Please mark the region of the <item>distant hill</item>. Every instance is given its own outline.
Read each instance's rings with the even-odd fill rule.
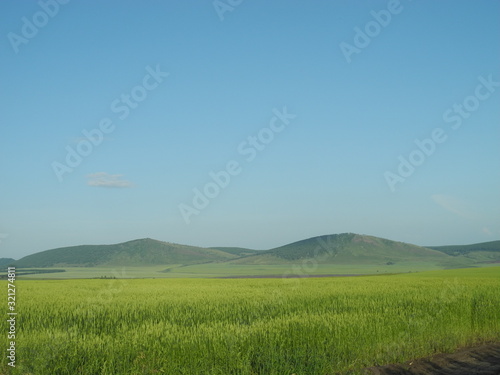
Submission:
[[[451,255],[466,255],[472,252],[485,251],[500,252],[500,241],[492,241],[488,242],[466,245],[459,245],[437,246],[428,246],[428,248],[434,249],[445,253]]]
[[[488,242],[466,245],[435,246],[429,246],[429,248],[442,252],[455,257],[464,257],[475,261],[479,263],[500,263],[500,241],[492,241]]]
[[[149,239],[141,239],[113,245],[86,245],[60,248],[44,251],[27,256],[15,262],[16,266],[23,267],[42,267],[83,266],[87,267],[107,265],[118,266],[140,266],[166,264],[194,264],[226,260],[238,257],[238,256],[224,251],[170,243]]]
[[[211,247],[208,249],[214,249],[222,251],[242,257],[243,256],[247,256],[256,254],[262,252],[262,250],[255,250],[246,248],[234,247]]]
[[[4,265],[11,264],[24,268],[118,266],[141,266],[164,265],[186,266],[207,263],[220,263],[246,265],[269,265],[292,264],[311,260],[319,264],[354,265],[386,265],[416,263],[429,265],[435,268],[448,268],[469,267],[479,263],[493,263],[500,262],[500,241],[496,241],[464,246],[453,246],[423,247],[376,237],[351,233],[343,233],[315,237],[295,242],[268,250],[255,250],[237,247],[218,247],[206,248],[170,243],[147,238],[111,245],[82,245],[48,250],[33,254],[16,261],[7,257],[0,260]]]
[[[7,266],[8,266],[14,263],[15,261],[15,259],[11,258],[0,258],[0,267]]]
[[[327,264],[394,264],[400,262],[431,262],[445,267],[456,266],[461,262],[440,251],[409,244],[376,237],[349,233],[343,233],[310,238],[269,250],[250,256],[229,261],[233,263],[244,264],[272,264],[295,263],[300,260],[315,259],[316,263]]]

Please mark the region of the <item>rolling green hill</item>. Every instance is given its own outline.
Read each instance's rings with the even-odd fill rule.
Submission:
[[[429,248],[442,252],[454,257],[463,257],[468,259],[477,263],[500,263],[500,241],[490,241],[492,242],[487,242],[468,245],[435,246],[429,246]]]
[[[500,253],[500,241],[490,241],[492,242],[487,242],[468,245],[461,245],[439,246],[428,246],[428,248],[434,249],[445,253],[451,255],[466,255],[472,252],[485,251],[492,252],[496,252]]]
[[[17,267],[43,267],[82,266],[86,267],[111,265],[116,266],[142,266],[164,264],[195,264],[218,261],[223,261],[238,257],[236,255],[216,249],[210,249],[176,244],[149,239],[141,239],[113,245],[86,245],[60,248],[44,251],[27,256],[15,262]]]
[[[255,250],[246,248],[236,247],[211,247],[208,249],[214,249],[226,252],[240,257],[252,255],[263,252],[261,251],[263,250]]]
[[[14,263],[17,267],[28,268],[54,267],[58,268],[79,267],[109,267],[124,266],[135,267],[168,266],[168,273],[183,272],[202,272],[210,275],[209,269],[223,269],[225,273],[237,268],[245,274],[249,274],[265,272],[266,267],[283,266],[312,263],[319,265],[327,272],[339,269],[356,269],[351,266],[375,267],[375,271],[382,269],[410,269],[434,269],[469,267],[479,266],[483,263],[496,263],[500,261],[500,241],[464,246],[443,246],[428,248],[371,236],[348,233],[341,233],[310,238],[268,250],[255,250],[237,247],[218,247],[206,248],[176,244],[149,239],[141,239],[113,245],[84,245],[47,250],[24,257]]]
[[[12,258],[0,258],[0,267],[7,266],[8,266],[14,263],[16,261]]]
[[[243,258],[233,260],[229,262],[239,264],[284,264],[313,259],[319,264],[384,264],[389,265],[404,262],[427,262],[438,265],[444,268],[466,266],[470,263],[466,259],[452,257],[440,251],[409,244],[376,237],[349,233],[331,235],[315,237],[293,243]]]

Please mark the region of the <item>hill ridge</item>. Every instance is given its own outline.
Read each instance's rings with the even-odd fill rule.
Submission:
[[[470,245],[424,247],[374,236],[349,232],[315,236],[266,250],[255,250],[238,247],[202,247],[187,245],[147,238],[135,239],[116,244],[98,245],[78,245],[47,250],[26,256],[14,262],[17,267],[56,267],[131,266],[168,265],[189,265],[221,262],[244,265],[269,264],[284,264],[309,261],[325,264],[393,264],[401,262],[432,262],[444,268],[463,266],[468,266],[473,263],[500,261],[500,240]]]
[[[26,256],[15,262],[16,266],[23,267],[85,266],[90,267],[100,265],[146,265],[169,264],[191,264],[204,263],[208,261],[220,261],[236,257],[235,255],[215,249],[202,248],[194,246],[171,243],[148,238],[127,241],[122,243],[105,245],[78,245],[47,250]]]
[[[452,259],[449,255],[439,251],[403,242],[368,235],[352,233],[333,234],[317,236],[283,245],[242,259],[236,259],[228,262],[240,264],[269,264],[292,263],[299,261],[313,260],[317,263],[330,264],[392,264],[404,261],[416,261],[429,260],[440,263],[445,267],[452,263],[456,263],[456,259]]]

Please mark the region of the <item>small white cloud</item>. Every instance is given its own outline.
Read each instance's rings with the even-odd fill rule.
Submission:
[[[132,183],[129,181],[121,179],[123,175],[115,174],[116,175],[109,174],[105,172],[98,172],[91,174],[87,175],[88,180],[86,185],[97,187],[120,188],[127,188],[132,186]]]
[[[470,208],[466,203],[454,197],[447,195],[439,194],[435,194],[430,197],[434,200],[433,201],[446,210],[454,214],[464,218],[472,220],[477,218],[477,216]]]

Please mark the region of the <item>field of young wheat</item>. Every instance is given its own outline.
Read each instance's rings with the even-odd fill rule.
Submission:
[[[17,282],[17,297],[16,368],[10,367],[5,355],[0,368],[2,374],[70,375],[163,374],[223,375],[278,374],[335,374],[379,364],[398,362],[484,341],[500,341],[500,268],[444,271],[389,276],[295,279],[203,279],[29,280]],[[8,347],[7,332],[5,328],[4,353]]]

